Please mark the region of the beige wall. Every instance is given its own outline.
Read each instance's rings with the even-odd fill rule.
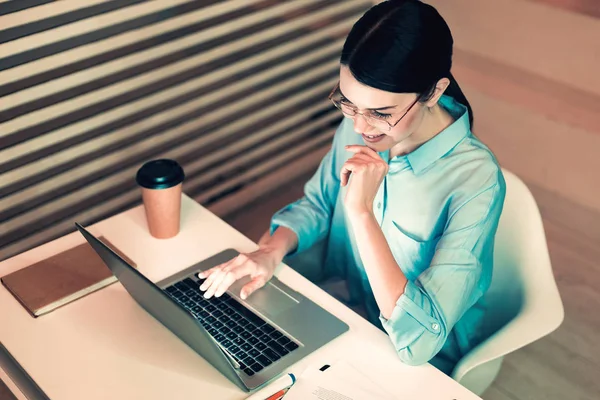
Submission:
[[[562,218],[570,218],[569,204],[581,206],[600,216],[600,136],[600,21],[592,16],[557,7],[556,2],[517,0],[494,1],[490,0],[431,0],[448,22],[453,32],[455,40],[454,73],[474,108],[475,131],[494,151],[503,165],[523,178],[532,188],[542,208],[546,197],[559,198],[564,207]],[[581,227],[590,230],[599,238],[600,227]]]

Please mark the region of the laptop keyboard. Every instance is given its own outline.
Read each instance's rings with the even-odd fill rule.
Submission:
[[[185,308],[199,321],[217,342],[227,350],[240,365],[245,374],[251,376],[298,348],[298,344],[226,293],[219,297],[204,298],[202,292],[198,289],[202,281],[195,282],[190,278],[187,278],[168,287],[164,291]]]

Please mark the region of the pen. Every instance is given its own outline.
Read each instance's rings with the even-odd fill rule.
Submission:
[[[267,398],[266,400],[278,400],[282,399],[285,394],[289,389],[283,389],[278,392]]]
[[[290,388],[295,382],[296,378],[292,373],[287,373],[281,377],[270,384],[259,390],[247,398],[246,400],[269,400],[275,395]],[[277,397],[274,398],[277,399]]]

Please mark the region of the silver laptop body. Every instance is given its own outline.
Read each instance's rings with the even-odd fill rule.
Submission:
[[[348,330],[349,326],[301,294],[293,290],[274,277],[262,288],[254,293],[244,302],[238,295],[242,286],[248,282],[249,278],[237,281],[222,298],[206,300],[201,297],[197,273],[230,260],[239,254],[236,250],[228,249],[158,282],[153,283],[80,225],[76,223],[77,228],[128,292],[143,308],[225,376],[244,391],[253,390],[285,371],[291,365]]]

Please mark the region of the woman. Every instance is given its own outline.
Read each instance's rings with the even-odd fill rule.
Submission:
[[[259,251],[240,256],[201,275],[206,297],[219,296],[236,280],[249,274],[252,279],[240,292],[243,299],[266,283],[283,259],[302,253],[323,240],[327,244],[322,273],[326,276],[342,276],[347,281],[351,302],[364,304],[369,320],[387,332],[403,362],[414,365],[430,362],[449,375],[457,361],[480,341],[478,330],[484,310],[482,298],[491,281],[494,239],[504,200],[505,185],[501,170],[491,151],[472,135],[470,129],[473,119],[470,106],[450,72],[453,40],[448,26],[434,8],[416,0],[383,2],[373,7],[355,24],[345,42],[341,57],[340,78],[329,98],[346,116],[335,134],[332,147],[305,188],[305,196],[273,215],[270,229],[259,242]]]

